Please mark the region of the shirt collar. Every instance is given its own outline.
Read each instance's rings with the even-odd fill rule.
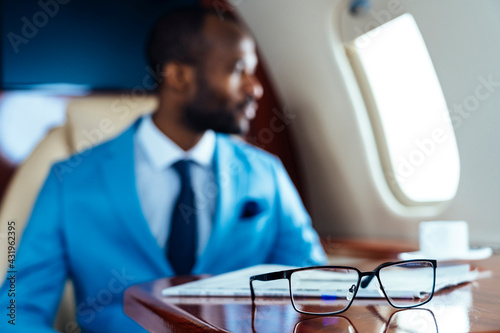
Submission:
[[[211,167],[216,143],[215,133],[211,130],[206,131],[199,142],[194,147],[188,151],[184,151],[162,132],[157,128],[152,119],[152,115],[146,115],[142,120],[137,131],[137,140],[147,159],[155,169],[166,169],[176,162],[183,159],[189,159],[204,167]]]

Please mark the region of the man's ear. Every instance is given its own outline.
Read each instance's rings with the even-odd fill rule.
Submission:
[[[176,62],[169,62],[164,66],[163,71],[164,81],[167,87],[177,92],[187,92],[191,90],[195,84],[195,71],[194,67],[189,65]]]

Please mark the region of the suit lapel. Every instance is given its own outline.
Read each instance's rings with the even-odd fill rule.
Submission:
[[[248,190],[248,177],[247,168],[243,154],[236,145],[223,135],[217,135],[216,148],[214,157],[215,167],[215,175],[218,187],[218,196],[215,215],[211,233],[205,250],[195,265],[193,272],[198,273],[207,272],[223,255],[227,255],[224,251],[224,241],[228,236],[231,224],[238,222],[239,213],[237,205],[246,194]]]
[[[126,229],[124,242],[130,242],[130,248],[134,250],[143,251],[145,260],[149,260],[151,265],[159,274],[166,275],[172,275],[173,271],[165,258],[163,250],[159,247],[156,240],[152,234],[145,218],[142,212],[135,184],[134,149],[133,139],[140,120],[138,121],[116,139],[108,143],[108,160],[102,162],[102,168],[104,181],[109,194],[110,199],[124,222],[123,225],[118,226],[120,231],[122,227]]]

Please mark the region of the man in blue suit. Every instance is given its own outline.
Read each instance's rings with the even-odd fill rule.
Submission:
[[[123,313],[123,291],[130,285],[178,274],[217,274],[263,263],[274,263],[303,266],[325,263],[326,258],[306,211],[281,162],[275,157],[227,134],[244,134],[255,111],[263,90],[255,75],[257,60],[254,41],[241,24],[232,19],[220,20],[213,12],[197,9],[184,9],[168,15],[155,26],[148,43],[148,57],[153,68],[161,68],[162,80],[158,88],[159,106],[154,115],[143,117],[117,137],[81,154],[82,163],[60,177],[68,162],[64,161],[53,166],[39,195],[16,256],[16,326],[9,324],[4,316],[0,324],[0,332],[50,332],[65,281],[70,277],[75,285],[78,323],[84,332],[138,332],[144,330]],[[1,307],[8,305],[8,283],[4,283],[0,293]]]

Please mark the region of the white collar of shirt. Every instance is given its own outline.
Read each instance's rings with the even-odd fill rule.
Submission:
[[[143,117],[138,129],[137,136],[138,142],[144,152],[147,159],[155,169],[160,170],[167,168],[176,162],[183,159],[188,159],[194,161],[195,163],[204,167],[211,167],[214,153],[216,140],[214,131],[208,130],[206,131],[201,139],[193,148],[188,151],[183,150],[157,128],[152,119],[151,114]]]

